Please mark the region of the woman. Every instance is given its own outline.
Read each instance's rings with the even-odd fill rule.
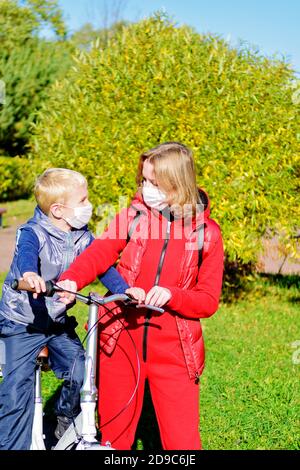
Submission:
[[[134,441],[136,429],[142,408],[145,380],[148,380],[164,449],[202,449],[199,433],[199,379],[204,367],[204,347],[201,328],[199,319],[208,317],[216,312],[221,291],[223,268],[223,247],[220,228],[209,216],[209,201],[204,191],[197,188],[195,169],[192,153],[185,145],[175,142],[166,142],[141,155],[137,175],[138,190],[129,207],[122,210],[114,219],[104,234],[91,245],[70,267],[61,278],[61,285],[70,290],[80,290],[105,271],[120,258],[117,269],[125,279],[140,302],[164,308],[164,313],[154,313],[144,308],[138,309],[115,305],[114,314],[103,315],[101,322],[99,380],[99,415],[103,441],[109,440],[115,449],[130,449]],[[65,301],[73,301],[72,295],[65,293]]]

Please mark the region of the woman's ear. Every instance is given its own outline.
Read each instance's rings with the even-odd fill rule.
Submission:
[[[63,213],[61,204],[55,203],[50,206],[49,213],[50,214],[55,218],[57,219],[61,219],[63,217]]]

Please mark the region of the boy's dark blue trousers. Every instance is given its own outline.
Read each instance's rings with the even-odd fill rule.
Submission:
[[[80,411],[80,389],[83,383],[84,369],[84,350],[75,331],[75,325],[68,321],[64,324],[54,325],[47,333],[35,331],[29,326],[16,323],[7,319],[0,314],[0,322],[1,362],[3,374],[3,380],[0,384],[0,450],[26,450],[30,448],[32,427],[34,411],[34,389],[36,358],[42,348],[47,345],[49,352],[49,364],[58,379],[64,379],[60,395],[55,405],[55,415],[63,415],[68,417],[77,416]]]

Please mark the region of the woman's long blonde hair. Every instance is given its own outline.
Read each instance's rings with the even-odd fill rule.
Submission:
[[[167,194],[167,202],[173,212],[181,211],[185,208],[184,215],[190,212],[194,215],[200,202],[196,179],[196,174],[194,161],[192,151],[184,145],[178,142],[166,142],[141,154],[139,161],[137,176],[137,184],[141,188],[143,177],[143,165],[146,160],[153,165],[156,181],[160,189]],[[186,211],[189,206],[190,209]]]

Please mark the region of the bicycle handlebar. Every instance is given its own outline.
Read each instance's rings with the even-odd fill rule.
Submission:
[[[22,279],[19,280],[15,279],[11,282],[11,287],[12,289],[18,291],[16,290],[26,291],[34,293],[36,292],[35,288],[30,286],[28,282]],[[47,281],[45,282],[46,288],[46,292],[41,293],[45,296],[52,296],[54,293],[53,287],[54,285],[52,281]]]
[[[65,292],[70,293],[74,295],[76,299],[86,304],[90,304],[94,303],[100,306],[105,305],[112,302],[122,301],[126,305],[130,306],[134,306],[137,308],[145,308],[162,313],[164,313],[164,309],[154,306],[146,304],[138,304],[137,301],[126,294],[113,294],[107,297],[103,297],[95,293],[92,293],[88,296],[83,295],[76,292],[69,291],[57,285],[52,281],[45,281],[46,291],[39,294],[49,297],[53,296],[55,292]],[[35,293],[35,288],[32,288],[26,280],[20,279],[21,280],[14,279],[11,283],[11,288],[14,290],[20,290]]]

